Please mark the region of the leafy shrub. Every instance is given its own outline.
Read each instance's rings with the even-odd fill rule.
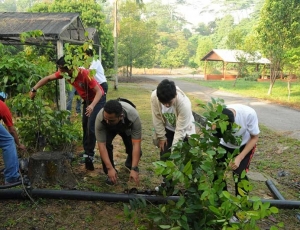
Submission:
[[[28,92],[32,86],[32,82],[37,82],[41,77],[49,74],[49,70],[54,70],[54,65],[47,58],[43,56],[39,56],[39,58],[36,58],[37,56],[33,49],[28,47],[21,51],[19,51],[14,55],[11,53],[15,52],[14,49],[10,49],[10,47],[4,47],[0,45],[0,53],[1,57],[0,62],[0,78],[2,79],[0,82],[0,87],[1,91],[5,91],[11,98],[19,93],[23,93]],[[32,56],[36,57],[33,60]]]
[[[226,177],[230,170],[228,166],[230,160],[234,158],[238,151],[229,156],[224,166],[217,162],[217,159],[222,157],[226,153],[224,149],[219,146],[219,139],[214,136],[216,131],[211,128],[214,125],[222,130],[224,138],[233,139],[231,131],[225,131],[229,124],[222,112],[224,105],[222,100],[213,100],[204,107],[206,111],[203,115],[206,119],[206,127],[197,124],[202,132],[192,135],[187,142],[179,142],[174,148],[167,161],[162,161],[154,162],[156,169],[156,174],[165,176],[167,181],[175,188],[173,194],[179,194],[179,198],[177,202],[170,200],[165,204],[158,205],[156,208],[149,211],[149,217],[156,225],[162,229],[170,229],[174,230],[187,229],[259,229],[255,222],[279,211],[276,207],[270,207],[269,203],[262,203],[258,197],[251,198],[243,191],[250,192],[252,187],[248,180],[242,180],[238,183],[240,195],[236,196],[224,190]],[[240,223],[230,223],[229,219],[235,215],[239,218]],[[164,191],[163,196],[171,195]],[[239,137],[234,140],[240,142]],[[271,229],[278,229],[274,225]],[[244,171],[242,178],[246,175]]]
[[[49,101],[42,100],[38,97],[34,100],[29,99],[29,97],[20,94],[9,100],[8,104],[11,109],[12,107],[12,112],[18,115],[15,124],[18,129],[18,132],[22,139],[22,142],[28,147],[28,151],[33,152],[39,151],[44,148],[54,151],[61,150],[71,151],[73,146],[74,142],[80,140],[82,135],[81,130],[81,123],[71,123],[68,119],[70,115],[70,111],[60,111],[53,109],[53,101],[47,100]]]

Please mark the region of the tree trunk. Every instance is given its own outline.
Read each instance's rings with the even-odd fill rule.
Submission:
[[[290,80],[289,78],[287,84],[289,85],[287,86],[288,90],[288,102],[290,99],[291,85]]]
[[[130,65],[130,79],[132,76],[132,62]]]
[[[46,184],[58,185],[69,188],[73,188],[77,185],[76,179],[72,172],[70,162],[67,158],[66,153],[60,152],[37,152],[31,156],[29,160],[28,171],[28,176],[31,182],[35,186],[42,186]]]
[[[280,72],[279,69],[280,71],[280,63],[275,61],[274,62],[271,66],[270,69],[271,70],[270,73],[270,84],[269,88],[268,93],[267,95],[271,95],[272,93],[272,89],[275,83],[277,77]]]

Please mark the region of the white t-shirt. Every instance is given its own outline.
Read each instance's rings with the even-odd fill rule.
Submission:
[[[258,120],[257,115],[254,109],[248,106],[240,104],[231,104],[233,105],[229,105],[225,106],[229,109],[232,109],[236,111],[235,118],[235,123],[240,126],[240,129],[233,135],[236,136],[241,136],[242,138],[241,146],[244,145],[249,141],[250,137],[250,135],[258,135],[260,132],[258,124]],[[237,146],[230,143],[225,143],[223,139],[221,139],[220,144],[230,148],[239,148],[240,146]]]
[[[95,69],[96,71],[95,78],[98,83],[101,84],[105,82],[107,82],[106,78],[104,74],[104,70],[100,61],[98,60],[93,60],[91,64],[89,69]]]
[[[175,132],[176,124],[176,117],[173,106],[169,107],[167,107],[162,104],[161,103],[162,109],[162,113],[166,121],[166,125],[165,127],[169,130]]]

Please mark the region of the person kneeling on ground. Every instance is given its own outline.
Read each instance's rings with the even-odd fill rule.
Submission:
[[[115,168],[113,157],[113,147],[112,142],[117,134],[121,136],[126,149],[127,157],[125,165],[130,171],[130,180],[134,180],[137,185],[139,185],[139,171],[138,164],[142,153],[141,150],[141,136],[142,130],[140,118],[138,112],[133,106],[126,102],[115,100],[109,100],[98,114],[96,119],[95,128],[96,138],[104,172],[108,176],[105,183],[112,185],[117,183],[117,172]]]

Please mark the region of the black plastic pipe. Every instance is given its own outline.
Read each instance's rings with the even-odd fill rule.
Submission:
[[[32,198],[37,198],[35,197],[41,198],[58,199],[81,200],[91,201],[100,200],[110,202],[128,202],[135,198],[143,198],[148,201],[152,203],[165,203],[169,200],[175,201],[175,202],[179,200],[179,196],[171,196],[167,197],[151,195],[137,194],[132,194],[104,193],[92,192],[88,191],[68,190],[50,190],[34,189],[28,192]],[[28,199],[24,190],[9,189],[7,190],[0,190],[0,199]]]
[[[22,185],[22,181],[18,181],[18,182],[11,183],[3,185],[0,186],[0,189],[6,189],[14,187],[21,185]]]
[[[275,185],[271,180],[267,180],[266,183],[267,186],[275,198],[279,200],[285,200],[285,199],[282,195],[278,190]]]
[[[265,199],[261,199],[261,202],[264,203],[270,203],[271,206],[274,206],[280,209],[300,209],[300,201],[290,200],[273,200]]]
[[[169,199],[175,202],[179,200],[179,196],[173,196],[165,197],[152,195],[136,194],[129,194],[107,193],[101,193],[85,191],[71,190],[47,190],[35,189],[31,191],[28,191],[32,198],[40,198],[59,199],[80,200],[93,201],[100,200],[110,202],[122,202],[127,203],[131,200],[135,198],[143,198],[147,201],[153,203],[166,203]],[[261,199],[261,203],[270,203],[270,205],[283,209],[300,209],[300,201],[286,200],[277,200]],[[10,189],[0,190],[0,199],[28,199],[28,198],[24,190]]]

